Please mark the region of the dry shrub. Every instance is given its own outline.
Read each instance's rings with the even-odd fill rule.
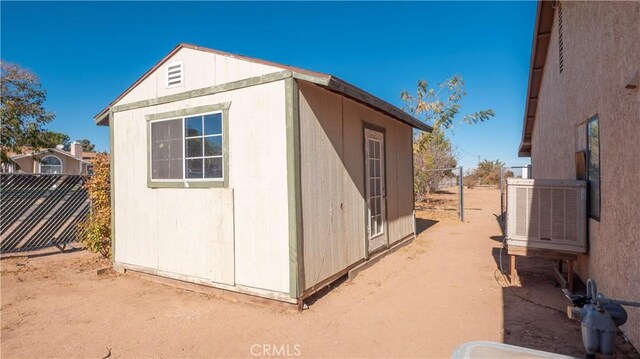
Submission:
[[[85,185],[91,204],[91,212],[85,221],[79,224],[81,230],[80,241],[86,248],[93,252],[99,252],[105,257],[111,256],[111,209],[110,186],[110,163],[109,156],[103,153],[98,155],[93,164],[94,170],[94,174],[86,181]]]

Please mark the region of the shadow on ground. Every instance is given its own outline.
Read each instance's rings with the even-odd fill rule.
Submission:
[[[435,220],[425,219],[416,217],[416,236],[420,235],[423,232],[438,223],[439,221]]]
[[[491,254],[494,259],[496,266],[493,278],[502,286],[503,296],[503,324],[504,328],[503,343],[549,352],[583,358],[585,354],[582,342],[580,322],[569,319],[566,314],[566,309],[570,302],[564,295],[556,278],[554,270],[557,266],[557,261],[552,259],[525,257],[518,257],[517,266],[519,281],[518,286],[509,286],[509,257],[506,250],[500,250],[500,245],[493,248]],[[626,342],[620,331],[616,338],[616,351],[613,358],[629,358],[640,359],[640,355],[631,344]],[[575,277],[575,293],[585,293],[585,288],[580,279]],[[489,238],[502,244],[503,235],[496,235]],[[500,258],[502,258],[502,270],[500,266]]]

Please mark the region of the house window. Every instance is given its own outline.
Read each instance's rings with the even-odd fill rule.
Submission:
[[[62,174],[62,163],[60,159],[55,156],[50,155],[43,158],[40,163],[40,173],[45,174]]]
[[[589,206],[588,210],[590,218],[600,219],[601,198],[600,185],[600,147],[599,124],[600,123],[597,115],[587,121],[587,169],[589,193]]]
[[[147,116],[148,124],[150,153],[149,158],[149,187],[225,187],[227,177],[226,124],[230,102],[225,104],[206,106]]]
[[[563,42],[563,13],[561,5],[559,5],[558,12],[558,43],[559,49],[558,53],[559,61],[559,72],[562,73],[563,71],[564,64],[563,49],[564,49]]]

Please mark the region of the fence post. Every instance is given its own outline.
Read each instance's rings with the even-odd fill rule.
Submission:
[[[459,211],[460,219],[463,223],[464,221],[464,208],[463,197],[464,199],[463,192],[463,168],[461,165],[459,168],[459,201],[460,209]]]
[[[503,177],[504,173],[504,167],[501,167],[500,170],[500,198],[501,220],[504,220],[504,194],[503,196],[504,187],[503,189],[504,183],[503,185],[504,179]]]

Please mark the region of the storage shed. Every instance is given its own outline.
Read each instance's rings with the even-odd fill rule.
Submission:
[[[431,132],[430,127],[390,104],[333,76],[181,43],[95,117],[96,124],[110,127],[112,170],[112,205],[114,249],[114,265],[127,269],[298,304],[308,296],[353,268],[367,261],[371,255],[415,236],[412,160],[413,128]]]

